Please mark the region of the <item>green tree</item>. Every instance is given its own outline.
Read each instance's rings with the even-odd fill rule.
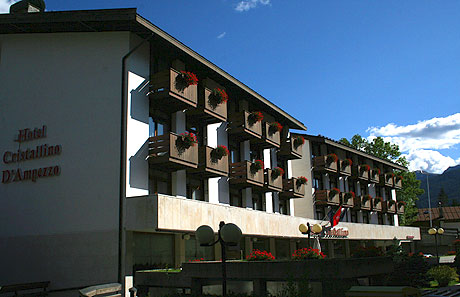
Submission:
[[[447,206],[449,205],[449,201],[448,196],[445,192],[444,188],[441,188],[441,189],[437,197],[438,201],[438,204],[441,204],[443,206]]]
[[[356,149],[386,160],[390,161],[402,166],[407,167],[408,163],[404,156],[402,156],[398,145],[387,142],[386,143],[382,137],[377,137],[369,141],[357,134],[352,137],[350,141],[345,138],[340,139],[339,142]],[[402,171],[395,174],[403,176],[402,185],[402,190],[397,190],[397,199],[406,202],[405,211],[404,215],[400,216],[400,225],[409,225],[416,220],[416,218],[418,211],[415,204],[418,199],[418,196],[423,194],[424,190],[420,189],[420,181],[416,179],[416,176],[414,172]]]
[[[451,206],[460,206],[460,204],[458,200],[459,199],[453,199],[451,203]]]

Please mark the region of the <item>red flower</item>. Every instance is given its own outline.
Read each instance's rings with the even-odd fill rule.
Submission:
[[[303,176],[299,176],[301,177],[297,177],[297,182],[296,182],[298,186],[301,185],[305,184],[309,181],[308,180],[306,177]]]
[[[283,128],[283,126],[278,122],[274,122],[269,124],[269,129],[272,131],[277,132],[281,132]]]
[[[336,154],[332,153],[330,154],[328,154],[327,157],[327,161],[330,162],[337,162],[338,160],[338,156]]]
[[[279,177],[280,176],[284,175],[284,171],[283,169],[279,167],[275,167],[272,171],[272,175],[271,173],[273,179],[275,179]]]
[[[187,82],[188,86],[193,85],[197,85],[198,83],[198,79],[194,73],[185,71],[181,71],[181,73],[186,82]]]
[[[250,112],[248,119],[249,121],[254,123],[259,122],[261,122],[263,119],[264,118],[262,113],[258,111],[256,111],[251,113]]]
[[[297,250],[292,254],[292,258],[295,260],[318,259],[323,259],[326,257],[324,253],[320,252],[318,249],[314,249],[311,247],[307,248],[302,248]]]
[[[305,141],[304,137],[300,136],[296,136],[293,138],[294,144],[294,145],[297,149],[298,146],[304,145]]]
[[[266,251],[261,251],[256,249],[252,251],[251,254],[246,257],[246,260],[251,261],[271,261],[275,259],[275,258],[271,253]]]

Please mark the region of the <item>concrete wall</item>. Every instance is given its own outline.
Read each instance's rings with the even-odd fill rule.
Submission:
[[[311,150],[311,146],[310,141],[306,140],[303,146],[302,151],[302,159],[291,160],[291,163],[293,175],[295,177],[304,176],[309,180],[305,186],[305,196],[302,198],[292,199],[293,201],[295,210],[294,215],[305,218],[309,218],[314,219],[314,213],[313,194],[314,190],[312,187],[312,183],[313,179],[312,177]]]
[[[0,96],[1,100],[0,117],[0,153],[35,147],[42,144],[61,145],[63,151],[56,156],[10,164],[0,163],[0,171],[18,169],[26,170],[54,165],[60,166],[60,175],[38,179],[35,183],[29,180],[0,184],[0,195],[3,210],[0,215],[0,258],[2,265],[0,272],[1,283],[9,283],[51,280],[51,290],[117,281],[117,273],[120,119],[121,59],[129,50],[130,33],[57,33],[53,34],[21,34],[0,36]],[[47,138],[24,142],[20,146],[14,141],[19,129],[47,126]]]

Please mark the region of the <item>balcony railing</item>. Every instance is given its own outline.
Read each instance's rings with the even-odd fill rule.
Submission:
[[[242,112],[234,113],[229,115],[229,125],[228,134],[241,140],[256,139],[262,139],[262,122],[252,122],[249,120],[251,112],[245,111]]]
[[[404,202],[398,201],[396,206],[396,210],[398,215],[403,215],[404,213],[405,208],[405,204]]]
[[[381,205],[383,206],[382,209],[383,211],[389,214],[395,214],[396,212],[396,201],[392,200],[388,200],[390,201],[383,201],[385,202]]]
[[[332,162],[328,156],[317,156],[319,157],[315,157],[313,161],[314,171],[317,171],[331,173],[337,173],[337,162],[333,161]]]
[[[370,198],[363,196],[356,196],[354,199],[354,208],[358,210],[371,210],[371,200],[372,198],[368,199]]]
[[[265,186],[268,190],[273,191],[279,192],[283,190],[283,180],[281,175],[280,175],[275,178],[273,178],[272,174],[273,170],[268,168],[266,169],[265,170]]]
[[[204,79],[200,82],[201,86],[198,90],[198,104],[196,109],[190,109],[187,111],[187,115],[191,122],[198,123],[214,123],[223,122],[227,121],[227,103],[223,102],[218,105],[213,98],[213,91],[217,89],[224,90],[224,88],[212,80],[208,78]]]
[[[372,199],[372,210],[375,211],[381,212],[383,208],[383,199],[380,197],[376,197]]]
[[[209,146],[199,147],[199,161],[198,168],[189,170],[190,173],[200,175],[204,177],[209,177],[228,176],[229,170],[229,165],[228,160],[229,156],[222,156],[221,160],[212,156],[212,151],[215,149]]]
[[[354,199],[352,195],[348,193],[340,193],[341,197],[342,205],[343,207],[352,208],[354,207]]]
[[[298,180],[297,178],[290,178],[292,179],[283,180],[283,192],[279,193],[282,198],[303,198],[305,195],[305,184],[301,184]]]
[[[170,112],[181,110],[188,108],[197,106],[197,85],[186,86],[181,81],[182,74],[178,71],[171,68],[171,69],[159,72],[153,75],[151,81],[151,87],[149,95],[153,102],[152,106],[155,108]]]
[[[190,168],[197,168],[198,162],[198,143],[185,149],[181,148],[177,146],[177,141],[180,136],[172,132],[167,134],[149,138],[149,152],[148,159],[151,164],[161,164],[161,166],[157,166],[158,169],[171,170],[176,170]]]
[[[380,179],[380,185],[389,187],[393,187],[393,178],[394,174],[392,173],[383,173],[385,174],[381,174]]]
[[[372,183],[376,183],[377,185],[380,181],[380,177],[379,172],[377,169],[372,169],[371,171],[370,169],[369,176],[369,181]]]
[[[402,189],[402,177],[400,176],[394,176],[393,180],[394,184],[393,183],[394,188],[398,189]]]
[[[357,166],[353,166],[352,170],[353,176],[354,177],[358,179],[359,181],[364,182],[369,182],[369,171],[371,170],[367,171],[365,170],[368,165],[355,165]]]
[[[347,160],[339,160],[337,164],[339,168],[338,167],[339,173],[340,175],[349,176],[351,176],[351,167],[353,166],[349,165],[349,164]]]
[[[230,168],[230,183],[242,188],[253,187],[251,186],[260,187],[264,187],[264,170],[262,169],[256,171],[251,168],[253,163],[249,161],[242,161],[244,162],[231,163]]]
[[[335,193],[330,191],[331,190],[316,190],[314,194],[315,200],[316,205],[330,205],[332,206],[339,205],[341,201],[340,197],[340,193],[336,192]]]
[[[303,145],[301,144],[296,144],[294,140],[294,138],[291,134],[291,136],[285,140],[281,141],[281,146],[280,150],[278,154],[281,158],[288,159],[301,159],[302,157],[302,149]]]

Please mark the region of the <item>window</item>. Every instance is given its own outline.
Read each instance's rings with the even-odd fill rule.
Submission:
[[[194,200],[197,200],[204,201],[203,181],[202,181],[198,179],[187,178],[187,198]]]
[[[375,186],[376,197],[382,197],[382,190],[380,186]]]
[[[394,215],[391,214],[387,214],[387,218],[388,218],[389,225],[392,225],[393,227],[394,223]]]
[[[338,178],[334,176],[329,175],[331,176],[329,176],[330,185],[330,189],[334,188],[338,188]]]
[[[316,174],[316,172],[313,176],[313,180],[312,185],[314,189],[321,189],[325,188],[323,186],[322,178],[321,174]]]
[[[378,217],[378,224],[380,225],[384,225],[383,216],[384,215],[380,212],[377,213]]]
[[[356,192],[355,181],[354,183],[353,179],[349,178],[347,179],[348,185],[348,189],[356,194],[357,194]]]
[[[241,190],[230,188],[230,205],[233,206],[239,207],[243,207],[242,198],[242,194]]]
[[[264,210],[264,206],[262,194],[261,193],[257,193],[253,192],[252,194],[253,200],[253,208],[254,210],[258,210],[262,211]]]
[[[369,212],[365,211],[362,212],[363,218],[363,223],[368,224],[369,224]]]
[[[159,117],[151,116],[149,118],[149,137],[160,136],[165,134],[169,132],[169,125],[167,124],[167,120],[158,118]]]
[[[316,215],[315,219],[319,220],[323,220],[325,217],[325,208],[321,206],[316,206],[316,212],[315,216]]]
[[[284,214],[287,215],[291,214],[289,212],[289,200],[280,200],[279,203],[279,210],[280,214]]]
[[[151,169],[149,172],[149,193],[152,194],[162,194],[171,195],[172,190],[171,187],[171,174],[156,170]]]
[[[367,185],[363,184],[360,184],[361,196],[365,196],[364,195],[368,194],[368,189]]]
[[[358,223],[358,219],[357,212],[356,210],[351,210],[351,222],[356,223]]]

